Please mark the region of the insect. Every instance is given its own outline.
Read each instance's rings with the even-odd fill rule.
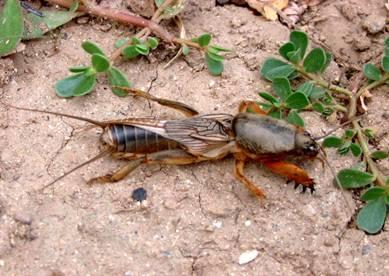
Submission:
[[[229,114],[201,114],[186,104],[156,97],[137,89],[121,88],[136,97],[142,97],[179,111],[184,114],[186,118],[171,120],[164,120],[152,118],[129,118],[117,120],[98,121],[90,119],[62,113],[10,106],[16,109],[57,115],[85,121],[103,129],[101,140],[104,150],[91,159],[67,172],[41,189],[45,189],[75,170],[101,157],[109,154],[116,159],[127,160],[126,164],[112,173],[92,178],[88,183],[99,182],[115,182],[121,180],[142,164],[156,164],[183,165],[212,160],[218,160],[232,154],[235,159],[234,171],[236,177],[255,195],[259,198],[265,198],[263,190],[250,181],[244,174],[244,166],[249,161],[259,162],[274,173],[286,177],[288,181],[294,181],[296,187],[302,185],[303,191],[310,189],[313,193],[315,182],[303,169],[287,160],[291,157],[303,159],[312,159],[318,156],[320,147],[314,138],[302,128],[290,124],[284,121],[269,117],[254,101],[241,101],[238,114],[234,116]]]

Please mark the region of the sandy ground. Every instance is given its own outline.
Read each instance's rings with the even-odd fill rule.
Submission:
[[[105,158],[81,169],[62,180],[44,193],[34,191],[66,171],[98,153],[98,135],[95,130],[81,131],[85,123],[63,118],[0,108],[0,275],[389,275],[389,223],[379,235],[369,236],[357,230],[351,218],[354,211],[349,209],[340,191],[333,184],[329,170],[323,170],[319,162],[303,164],[317,182],[315,194],[302,194],[285,183],[285,179],[275,176],[257,164],[250,164],[246,170],[248,176],[266,191],[267,199],[262,205],[233,177],[233,159],[180,167],[166,166],[143,167],[124,180],[116,184],[87,186],[85,180],[116,168],[120,162]],[[235,113],[241,99],[257,99],[257,92],[268,88],[269,83],[260,78],[258,68],[265,58],[276,54],[278,46],[289,37],[289,29],[278,22],[269,22],[245,7],[231,5],[217,6],[211,1],[188,1],[183,18],[189,34],[213,33],[216,43],[237,51],[226,62],[223,77],[213,77],[206,72],[200,54],[191,54],[186,60],[179,59],[166,69],[162,68],[175,53],[165,49],[156,52],[151,60],[143,59],[120,64],[136,87],[148,90],[154,95],[187,102],[204,113],[219,112]],[[25,52],[1,60],[3,86],[0,91],[3,100],[15,105],[71,113],[100,120],[129,117],[152,116],[176,118],[181,115],[164,108],[141,100],[119,98],[110,93],[105,78],[100,78],[95,92],[86,97],[67,100],[58,98],[53,91],[53,83],[67,75],[67,67],[88,62],[88,56],[79,48],[83,39],[97,41],[109,54],[113,49],[113,42],[122,35],[124,28],[114,26],[109,30],[95,21],[86,24],[70,23],[52,36],[28,43]],[[327,1],[305,15],[303,28],[312,36],[325,42],[340,59],[330,67],[329,78],[342,80],[345,76],[337,64],[359,66],[380,50],[384,35],[369,35],[362,27],[364,18],[369,15],[386,16],[383,1]],[[378,147],[387,147],[387,118],[389,110],[385,87],[374,91],[365,125],[373,125],[382,134]],[[312,113],[305,113],[307,129],[316,136],[335,126]],[[328,158],[337,171],[358,161],[350,156],[341,157],[330,150]],[[132,191],[140,186],[148,191],[148,201],[140,205],[131,199]],[[252,249],[260,253],[251,263],[238,265],[239,255]],[[353,200],[353,193],[345,193],[353,209],[362,203]]]

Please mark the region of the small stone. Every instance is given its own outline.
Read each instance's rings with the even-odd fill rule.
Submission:
[[[222,221],[214,221],[212,224],[214,228],[220,229],[222,226]]]
[[[141,202],[145,200],[146,200],[147,196],[147,192],[144,188],[140,187],[142,188],[138,188],[134,190],[132,194],[132,198],[136,201]]]
[[[216,82],[213,80],[211,80],[208,85],[209,88],[213,88],[215,86]]]
[[[372,248],[371,245],[367,244],[365,244],[364,246],[363,244],[362,251],[362,255],[368,255],[370,252]]]
[[[251,221],[250,220],[246,220],[245,223],[244,223],[246,227],[249,227],[251,225]]]
[[[250,250],[243,253],[239,256],[239,261],[237,262],[241,265],[246,264],[252,261],[258,256],[259,252],[256,250]]]
[[[85,16],[77,18],[76,23],[79,24],[84,24],[88,23],[89,19],[89,16]]]
[[[26,213],[20,212],[21,213],[16,213],[14,217],[15,220],[24,224],[30,225],[32,223],[32,219],[31,215]]]
[[[363,26],[369,33],[374,34],[375,34],[383,30],[385,26],[386,22],[386,18],[384,16],[374,15],[368,15],[370,16],[366,17],[363,23]]]
[[[0,260],[0,267],[4,267],[5,263],[5,261],[1,259]]]
[[[108,23],[107,23],[103,25],[101,25],[100,24],[99,29],[104,32],[108,32],[112,27],[112,24]]]

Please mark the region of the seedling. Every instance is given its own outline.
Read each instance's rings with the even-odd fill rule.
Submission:
[[[355,119],[357,112],[356,108],[359,98],[365,91],[369,91],[378,86],[387,84],[389,80],[389,38],[385,39],[383,55],[379,65],[367,64],[363,67],[363,73],[367,79],[366,84],[359,89],[355,95],[348,90],[339,86],[331,84],[324,80],[323,73],[331,62],[332,55],[321,48],[314,48],[306,55],[309,40],[306,34],[300,31],[293,31],[290,35],[290,40],[279,48],[279,53],[283,59],[270,58],[266,60],[261,68],[261,75],[272,83],[273,93],[263,92],[259,93],[260,97],[265,100],[258,104],[270,111],[270,115],[279,118],[284,118],[295,125],[304,126],[304,121],[299,115],[300,111],[312,110],[326,116],[335,111],[345,113],[348,119],[352,121],[352,128],[346,130],[341,137],[331,136],[323,140],[322,147],[336,148],[338,153],[343,155],[350,152],[361,161],[355,166],[339,171],[336,178],[342,188],[346,189],[367,188],[360,199],[368,203],[359,212],[357,218],[357,224],[359,228],[369,233],[376,233],[380,231],[384,223],[389,203],[389,182],[387,177],[382,175],[374,162],[388,158],[388,151],[382,150],[370,151],[368,142],[374,135],[371,129],[362,129],[360,125]],[[291,83],[303,79],[303,83],[293,89]],[[342,99],[337,98],[341,93]]]

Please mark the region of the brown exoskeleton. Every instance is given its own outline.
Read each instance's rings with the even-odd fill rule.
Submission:
[[[122,179],[142,164],[163,164],[182,165],[211,160],[219,160],[231,154],[235,157],[235,175],[252,193],[261,198],[265,196],[263,191],[246,178],[243,171],[245,163],[251,160],[260,162],[271,171],[285,177],[290,181],[294,181],[298,185],[303,185],[303,192],[308,188],[314,192],[314,182],[303,169],[285,160],[289,156],[308,158],[315,158],[319,151],[319,146],[309,133],[300,128],[283,121],[271,118],[253,102],[245,101],[240,104],[239,113],[234,116],[227,114],[207,114],[201,115],[194,109],[182,103],[154,97],[140,90],[125,88],[121,88],[132,95],[145,98],[175,109],[185,114],[187,118],[172,120],[165,120],[146,118],[130,118],[118,120],[98,121],[66,114],[41,110],[15,107],[14,108],[63,116],[89,122],[103,129],[101,139],[106,149],[97,156],[66,173],[42,188],[44,189],[76,169],[97,159],[104,155],[109,154],[114,158],[128,160],[127,164],[112,173],[90,179],[89,183],[96,181],[101,182],[115,182]]]

